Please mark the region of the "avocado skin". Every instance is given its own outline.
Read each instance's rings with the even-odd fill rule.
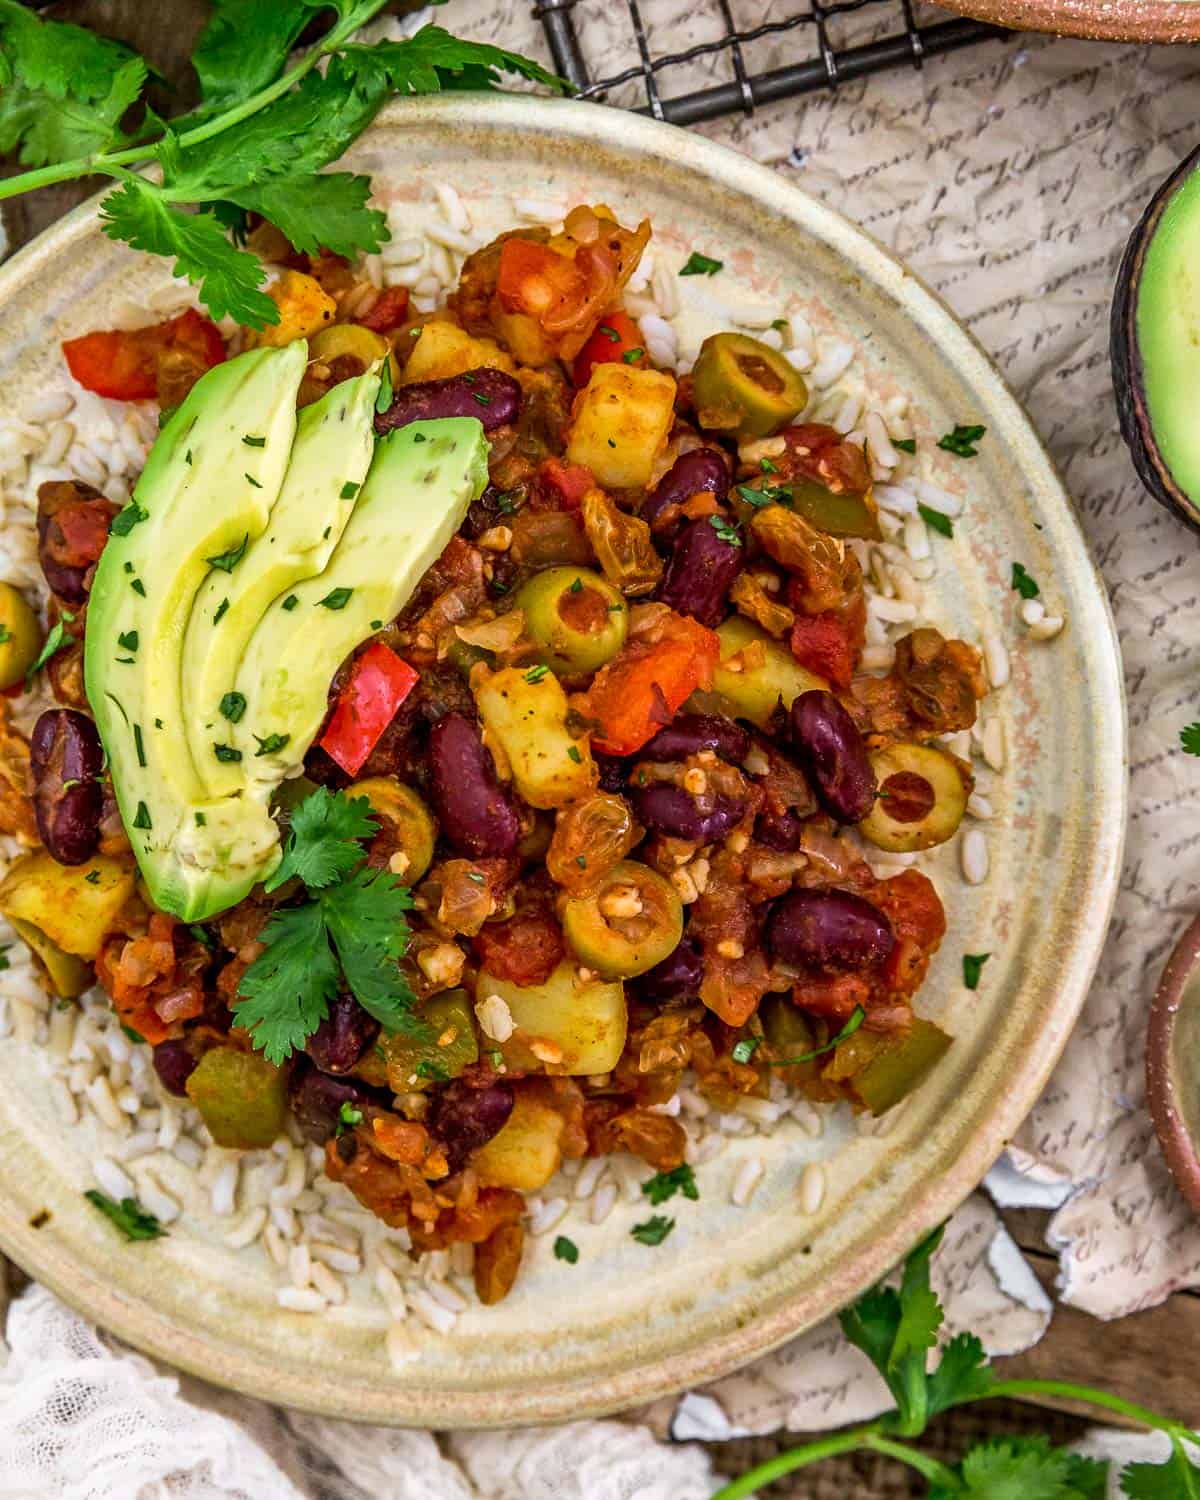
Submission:
[[[1176,192],[1200,164],[1200,146],[1181,162],[1152,198],[1127,243],[1117,276],[1110,321],[1110,353],[1115,401],[1121,433],[1138,476],[1150,495],[1192,530],[1200,533],[1200,495],[1193,499],[1176,483],[1160,450],[1151,419],[1144,385],[1143,368],[1136,327],[1137,305],[1145,256],[1163,215]]]

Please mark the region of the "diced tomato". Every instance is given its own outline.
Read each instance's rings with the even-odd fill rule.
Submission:
[[[798,615],[793,626],[790,642],[791,652],[800,664],[842,690],[848,689],[859,658],[860,648],[853,640],[847,621],[839,611],[828,611],[814,616]]]
[[[856,1007],[868,1005],[870,989],[868,982],[859,974],[841,974],[801,978],[793,987],[792,1000],[802,1010],[825,1019],[837,1029],[851,1018]]]
[[[419,678],[419,674],[382,642],[375,642],[353,662],[348,679],[339,694],[335,708],[319,744],[348,775],[355,776],[365,763],[385,730]]]
[[[112,502],[81,501],[64,506],[56,512],[47,528],[46,548],[53,560],[70,567],[85,568],[98,560],[107,542],[111,519],[117,508]]]
[[[617,755],[633,754],[673,717],[693,691],[709,685],[720,654],[717,634],[691,619],[671,612],[655,629],[656,639],[634,639],[598,673],[588,690],[575,701],[581,712],[599,724],[592,743],[602,753]]]
[[[167,361],[194,367],[198,375],[225,359],[225,348],[218,326],[194,309],[189,309],[174,319],[135,330],[99,330],[62,343],[63,351],[72,376],[87,389],[104,396],[125,400],[153,398],[159,391],[160,372]]]
[[[579,512],[584,494],[595,486],[595,479],[590,469],[583,465],[567,464],[557,457],[548,457],[540,465],[537,472],[538,489],[554,502],[557,509]]]
[[[583,346],[574,362],[572,376],[575,386],[580,389],[587,385],[593,365],[600,363],[622,361],[631,364],[645,364],[645,355],[638,327],[627,314],[619,310],[612,310],[602,316],[599,324]]]
[[[362,326],[379,333],[386,333],[403,324],[407,316],[409,300],[408,288],[402,287],[392,287],[385,290],[367,314],[356,320]]]
[[[565,948],[562,931],[558,923],[548,911],[532,909],[517,914],[508,921],[485,924],[474,939],[482,968],[495,977],[526,987],[544,983],[564,956]]]
[[[587,300],[587,281],[571,259],[541,244],[515,237],[504,241],[501,251],[497,283],[497,295],[505,311],[526,313],[545,327],[566,325]]]
[[[930,958],[937,949],[946,931],[945,911],[937,891],[928,877],[915,870],[904,870],[898,875],[879,882],[867,894],[868,899],[887,915],[892,925],[896,943],[880,974],[889,991],[911,996],[923,980]]]

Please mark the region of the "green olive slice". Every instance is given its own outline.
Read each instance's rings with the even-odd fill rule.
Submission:
[[[625,642],[628,629],[628,607],[621,593],[597,572],[587,568],[562,566],[549,568],[534,575],[519,589],[515,603],[524,610],[527,630],[540,647],[540,659],[557,674],[568,678],[583,677],[596,671],[618,653]]]
[[[878,796],[867,818],[858,825],[859,831],[870,843],[883,850],[907,853],[926,849],[947,841],[960,826],[972,787],[970,773],[953,755],[930,746],[902,743],[871,752],[870,761],[877,780]]]
[[[37,656],[42,642],[41,632],[35,612],[20,592],[10,584],[0,582],[0,689],[6,689],[21,681]]]
[[[635,861],[620,861],[609,871],[595,893],[569,898],[563,909],[564,934],[580,962],[606,979],[624,979],[644,973],[672,953],[683,935],[683,910],[680,898],[669,882],[655,871]]]
[[[373,777],[353,784],[348,790],[350,798],[365,797],[379,826],[377,837],[386,839],[393,870],[407,885],[415,885],[427,872],[432,862],[437,833],[436,821],[422,798],[412,789],[390,777]],[[404,861],[402,868],[398,856]]]
[[[782,355],[763,342],[741,334],[723,333],[708,337],[702,345],[692,372],[694,402],[701,427],[730,432],[740,440],[772,436],[803,410],[809,396],[803,378]]]

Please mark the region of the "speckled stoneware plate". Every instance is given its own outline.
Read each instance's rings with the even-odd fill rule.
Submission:
[[[1101,40],[1183,43],[1200,40],[1200,4],[1195,0],[941,0],[952,9],[974,18],[1014,29]]]
[[[1147,1100],[1164,1155],[1178,1187],[1193,1208],[1200,1214],[1200,917],[1195,918],[1184,931],[1165,968],[1152,1006],[1146,1045]]]
[[[680,1207],[673,1236],[652,1250],[627,1233],[646,1208],[625,1204],[600,1226],[568,1221],[582,1255],[574,1267],[553,1259],[548,1238],[537,1240],[512,1296],[496,1308],[471,1307],[444,1338],[412,1321],[411,1363],[395,1372],[383,1350],[384,1311],[365,1288],[322,1319],[278,1309],[274,1271],[260,1250],[226,1250],[216,1225],[178,1221],[164,1240],[127,1246],[80,1196],[90,1181],[86,1132],[57,1124],[35,1048],[0,1041],[0,1247],[98,1323],[173,1364],[273,1401],[369,1421],[443,1427],[529,1423],[618,1409],[722,1374],[824,1318],[876,1280],[975,1186],[1038,1095],[1076,1019],[1101,947],[1117,879],[1124,818],[1124,720],[1118,651],[1104,593],[1061,485],[1032,427],[986,357],[937,299],[864,233],[766,169],[703,138],[602,107],[510,97],[455,97],[394,105],[351,154],[352,165],[373,172],[382,197],[405,200],[416,224],[436,182],[454,182],[481,222],[509,218],[508,194],[609,203],[626,222],[647,214],[672,266],[696,247],[726,263],[721,277],[679,282],[687,299],[752,297],[781,311],[803,308],[821,333],[856,339],[863,350],[850,376],[878,399],[911,392],[914,431],[929,439],[959,422],[982,422],[988,432],[973,462],[936,452],[935,478],[968,497],[953,543],[932,538],[943,566],[929,596],[928,618],[975,641],[987,621],[1012,645],[1012,681],[994,700],[1009,745],[1010,773],[996,780],[988,882],[973,889],[961,883],[953,845],[932,861],[949,910],[949,932],[919,1003],[958,1040],[885,1137],[860,1135],[842,1118],[813,1140],[794,1129],[737,1141],[700,1172],[702,1199]],[[101,236],[93,201],[0,269],[0,409],[11,414],[44,382],[62,380],[58,339],[98,326],[163,283],[165,267]],[[1016,621],[1008,575],[1019,559],[1070,623],[1052,644],[1029,644]],[[731,1181],[748,1154],[762,1154],[767,1171],[748,1209],[731,1206]],[[824,1160],[828,1188],[818,1213],[803,1214],[798,1182],[810,1161]],[[962,988],[962,953],[992,953],[978,993]]]

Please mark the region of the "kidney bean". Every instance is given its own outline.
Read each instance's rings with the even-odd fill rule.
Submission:
[[[153,1048],[152,1058],[155,1069],[164,1088],[170,1093],[177,1096],[185,1096],[187,1080],[198,1063],[184,1039],[170,1039],[160,1043]]]
[[[629,769],[627,761],[619,757],[605,755],[599,752],[593,751],[593,757],[599,772],[599,790],[612,793],[621,793],[625,790]]]
[[[793,702],[789,717],[788,733],[796,755],[822,808],[840,823],[858,823],[867,816],[874,804],[877,788],[864,739],[849,713],[833,694],[823,690],[813,690],[800,694]]]
[[[728,718],[714,714],[680,713],[638,752],[638,759],[665,761],[682,760],[706,750],[715,752],[730,763],[739,764],[749,752],[751,742],[749,734]]]
[[[716,449],[703,447],[680,456],[642,503],[639,513],[657,535],[672,540],[683,525],[683,518],[678,508],[695,493],[709,492],[719,500],[724,500],[729,488],[729,469],[722,455]]]
[[[680,613],[695,619],[701,624],[713,629],[724,618],[727,596],[744,563],[744,548],[739,541],[726,540],[711,523],[713,518],[706,517],[689,523],[681,530],[674,543],[655,597]]]
[[[347,1074],[356,1064],[368,1046],[374,1041],[380,1030],[380,1023],[369,1015],[352,995],[337,995],[330,1004],[328,1014],[305,1044],[304,1050],[324,1074]]]
[[[686,933],[669,956],[632,982],[640,998],[659,1003],[697,997],[703,973],[703,960],[698,943]]]
[[[39,486],[37,512],[38,554],[43,573],[52,592],[66,603],[80,604],[86,601],[90,587],[90,574],[106,543],[112,518],[121,508],[91,486],[79,481],[48,481]]]
[[[375,430],[381,434],[403,427],[415,421],[452,417],[476,417],[487,432],[516,422],[520,412],[522,394],[520,385],[513,377],[497,369],[483,367],[448,378],[411,384],[397,388],[387,410],[374,416]]]
[[[712,798],[709,810],[702,810],[692,796],[682,788],[664,782],[642,788],[635,788],[629,794],[638,819],[652,830],[675,838],[704,843],[711,842],[722,838],[741,821],[745,811],[744,803],[740,800],[719,795]]]
[[[759,815],[755,825],[754,836],[757,841],[778,852],[794,852],[800,849],[803,820],[794,809],[786,808],[778,810],[766,809]]]
[[[291,1106],[304,1137],[319,1145],[337,1130],[343,1103],[360,1109],[368,1104],[377,1102],[383,1097],[356,1080],[331,1076],[302,1061],[293,1068],[288,1084]]]
[[[462,714],[451,712],[434,725],[429,738],[430,792],[444,837],[460,852],[474,858],[503,856],[512,853],[520,838],[520,819],[509,798],[499,784],[493,763],[474,724]]]
[[[773,956],[787,963],[809,965],[829,970],[854,972],[880,966],[888,957],[895,943],[890,921],[879,909],[858,895],[840,890],[797,890],[781,898],[772,909],[766,927],[766,941]]]
[[[99,846],[103,791],[99,778],[103,764],[103,749],[93,720],[77,710],[61,708],[44,711],[36,722],[30,741],[34,809],[39,833],[48,852],[62,865],[76,865],[86,862]]]
[[[511,1085],[501,1080],[496,1080],[479,1089],[463,1080],[454,1080],[433,1096],[428,1121],[432,1134],[443,1146],[452,1173],[460,1170],[472,1152],[494,1137],[507,1121],[513,1108],[514,1094]]]

